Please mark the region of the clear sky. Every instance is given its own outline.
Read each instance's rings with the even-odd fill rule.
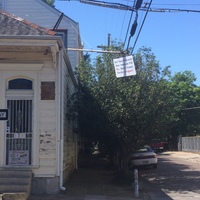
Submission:
[[[155,55],[157,60],[159,60],[161,68],[170,65],[172,73],[188,70],[192,71],[197,78],[196,84],[200,85],[200,0],[153,0],[150,8],[169,8],[176,9],[199,10],[197,13],[187,12],[149,12],[145,21],[133,52],[136,53],[139,48],[143,46],[147,47],[151,47],[152,51]],[[124,42],[126,35],[131,14],[131,11],[124,11],[117,9],[108,8],[85,4],[78,1],[70,1],[56,0],[55,3],[56,8],[75,21],[79,23],[81,38],[85,49],[98,49],[97,46],[102,45],[107,45],[108,41],[108,34],[111,34],[111,39]],[[130,48],[134,45],[139,30],[145,15],[145,11],[138,11],[138,26],[135,34],[130,41]],[[106,0],[106,2],[110,2],[119,3],[131,6],[133,5],[134,0]],[[134,12],[131,24],[133,23],[135,16]],[[145,0],[142,2],[150,2],[150,0]],[[129,29],[128,35],[129,37],[130,30]]]

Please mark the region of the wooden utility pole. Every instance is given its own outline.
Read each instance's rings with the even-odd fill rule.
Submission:
[[[108,34],[108,42],[107,46],[97,46],[97,48],[108,49],[110,46],[110,38],[111,34]]]

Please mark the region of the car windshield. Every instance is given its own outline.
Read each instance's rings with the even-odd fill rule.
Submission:
[[[140,149],[136,152],[140,153],[151,152],[153,152],[153,150],[149,147],[144,147]]]

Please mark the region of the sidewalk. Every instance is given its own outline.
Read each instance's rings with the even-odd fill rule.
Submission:
[[[143,188],[143,183],[145,186],[145,181],[140,176],[140,183],[139,187],[140,191],[139,197],[135,197],[133,182],[133,175],[130,171],[130,176],[125,176],[119,173],[115,170],[109,165],[108,161],[102,159],[98,159],[97,157],[86,156],[80,158],[79,169],[75,171],[73,175],[71,176],[69,180],[64,186],[66,187],[66,191],[56,195],[41,195],[31,196],[29,200],[90,200],[142,200],[140,199],[146,200],[150,199],[149,195],[144,193]],[[177,157],[183,158],[191,162],[200,163],[200,154],[196,153],[177,151],[168,151],[161,154],[168,154],[172,156]]]
[[[134,187],[132,183],[133,179],[131,172],[130,171],[130,176],[126,176],[118,172],[111,167],[108,161],[100,159],[96,156],[90,157],[92,156],[85,156],[80,159],[79,169],[75,171],[73,175],[71,176],[69,180],[65,185],[66,191],[56,195],[39,195],[31,196],[29,200],[71,200],[139,200],[143,199],[143,195],[144,194],[140,193],[139,197],[135,197]]]
[[[125,197],[121,197],[101,195],[80,195],[82,196],[76,195],[70,195],[59,194],[55,195],[41,195],[33,196],[29,199],[32,200],[140,200],[143,198],[129,197],[131,198]]]

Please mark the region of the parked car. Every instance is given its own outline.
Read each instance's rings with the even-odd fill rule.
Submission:
[[[157,168],[157,156],[155,152],[148,146],[146,146],[140,149],[135,153],[134,153],[131,155],[130,168],[133,168],[137,166],[153,166],[153,168]]]
[[[158,140],[157,140],[153,141],[153,142],[150,146],[151,148],[157,152],[159,152],[164,151],[168,149],[168,144],[169,143]]]

